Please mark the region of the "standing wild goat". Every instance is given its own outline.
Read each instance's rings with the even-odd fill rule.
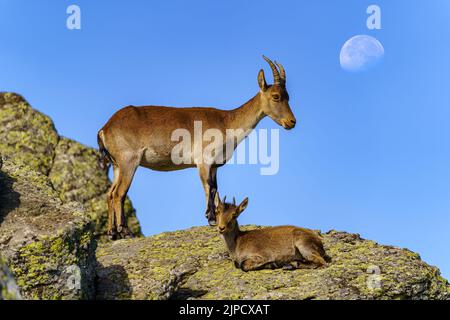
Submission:
[[[236,266],[244,271],[248,271],[269,268],[284,268],[289,269],[300,268],[303,263],[311,264],[315,267],[322,267],[329,258],[326,254],[319,236],[312,230],[291,226],[282,226],[251,230],[252,231],[241,231],[237,221],[238,216],[246,209],[248,202],[248,198],[244,199],[242,203],[237,206],[234,199],[232,204],[221,201],[216,191],[214,201],[216,209],[217,227]]]
[[[183,169],[191,167],[197,167],[205,192],[207,204],[206,214],[210,225],[215,225],[213,191],[217,189],[217,182],[216,178],[217,168],[225,164],[232,156],[232,152],[226,152],[226,156],[220,155],[222,159],[210,162],[203,161],[203,155],[197,150],[203,150],[204,146],[212,144],[204,141],[194,141],[187,156],[190,161],[179,164],[175,164],[172,159],[172,151],[178,142],[172,140],[172,133],[178,129],[182,129],[194,136],[195,122],[201,122],[203,130],[214,129],[218,130],[225,136],[228,129],[233,129],[240,133],[234,136],[231,144],[233,149],[254,129],[261,119],[268,116],[286,129],[292,129],[297,123],[289,105],[289,96],[286,90],[286,73],[281,64],[275,63],[263,56],[272,69],[274,80],[274,85],[267,85],[263,70],[259,70],[258,79],[260,91],[241,107],[231,110],[223,110],[212,108],[182,108],[155,106],[144,106],[140,107],[128,106],[116,112],[98,133],[98,144],[103,155],[105,164],[112,162],[114,177],[108,196],[108,233],[114,238],[117,231],[122,236],[129,235],[123,211],[123,203],[137,167],[141,166],[160,171],[170,171]],[[228,147],[229,141],[215,141],[211,143],[218,144],[218,149]]]

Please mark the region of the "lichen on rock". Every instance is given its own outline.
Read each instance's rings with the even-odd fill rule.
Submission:
[[[31,107],[25,99],[18,94],[2,92],[0,96],[0,161],[4,158],[3,167],[0,171],[0,250],[25,299],[90,299],[95,295],[94,280],[96,238],[105,239],[107,215],[106,193],[111,184],[106,171],[100,167],[100,154],[96,150],[64,137],[59,136],[50,118]],[[142,236],[140,226],[130,200],[126,199],[125,208],[131,230],[135,236]]]
[[[87,147],[77,142],[67,138],[61,137],[56,148],[53,166],[49,174],[50,179],[53,185],[61,194],[61,199],[65,202],[77,201],[83,203],[95,197],[107,192],[109,181],[108,177],[100,165],[100,154],[92,148]]]
[[[58,135],[51,119],[38,111],[32,109],[26,100],[19,95],[12,93],[6,93],[2,92],[0,95],[0,154],[14,158],[16,163],[23,163],[37,171],[47,174],[51,168],[54,150],[58,142]]]
[[[63,204],[47,176],[28,167],[23,164],[16,164],[9,159],[4,159],[0,174],[0,250],[17,282],[24,298],[29,299],[88,299],[94,297],[95,259],[96,242],[93,234],[92,224],[78,207],[71,204]]]
[[[439,270],[423,262],[417,254],[405,249],[380,245],[372,241],[362,239],[358,235],[332,231],[322,235],[325,247],[332,260],[326,267],[319,269],[299,269],[292,271],[278,269],[244,272],[236,268],[230,260],[223,244],[214,228],[206,227],[197,227],[186,230],[166,233],[142,239],[122,240],[112,243],[101,244],[97,252],[98,266],[97,270],[98,278],[97,298],[106,299],[278,299],[448,299],[450,295],[448,282],[440,276]]]

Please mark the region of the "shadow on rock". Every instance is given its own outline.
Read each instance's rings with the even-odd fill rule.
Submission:
[[[132,288],[129,279],[128,275],[124,267],[120,265],[113,265],[105,267],[98,263],[97,270],[97,276],[96,283],[97,295],[96,299],[101,300],[130,299],[132,296]]]
[[[4,172],[0,171],[0,224],[1,224],[6,216],[12,211],[19,207],[20,203],[20,194],[13,190],[13,185],[15,180]],[[0,169],[1,171],[1,161],[0,163]]]
[[[195,290],[188,288],[179,288],[170,298],[170,300],[183,300],[196,299],[200,298],[208,292],[207,290]]]

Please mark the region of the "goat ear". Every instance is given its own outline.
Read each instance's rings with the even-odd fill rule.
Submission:
[[[258,74],[258,83],[261,90],[262,91],[266,91],[267,89],[267,84],[265,78],[265,77],[263,69],[261,69]]]
[[[220,203],[220,197],[218,192],[216,190],[214,198],[214,204],[216,208],[219,207]]]
[[[248,204],[248,198],[245,198],[237,208],[236,211],[236,217],[240,215],[246,208]]]

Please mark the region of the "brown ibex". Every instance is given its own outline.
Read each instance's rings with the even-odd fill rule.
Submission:
[[[233,198],[233,204],[225,202],[225,198],[221,201],[216,191],[214,201],[216,209],[217,228],[236,267],[240,268],[244,271],[250,271],[252,270],[282,268],[288,269],[299,268],[306,264],[316,267],[322,267],[329,259],[325,252],[322,242],[319,237],[314,231],[293,226],[285,226],[269,227],[261,229],[256,229],[248,231],[241,231],[237,219],[240,214],[246,209],[248,202],[248,198],[244,199],[238,206]]]
[[[228,128],[238,130],[242,133],[233,138],[233,150],[254,129],[261,119],[268,116],[286,129],[292,129],[297,123],[289,105],[289,96],[286,89],[286,73],[281,64],[275,63],[263,56],[272,69],[274,80],[274,85],[267,85],[263,70],[259,70],[258,79],[260,91],[252,98],[240,107],[232,110],[223,110],[212,108],[202,108],[196,107],[182,108],[155,106],[144,106],[140,107],[128,106],[116,112],[108,121],[98,133],[98,142],[100,150],[104,157],[105,164],[112,163],[114,176],[108,198],[109,217],[108,222],[108,233],[114,238],[117,231],[122,236],[129,235],[123,211],[123,203],[137,167],[141,166],[160,171],[171,171],[194,167],[198,168],[205,193],[207,202],[206,214],[210,225],[215,225],[213,197],[212,191],[217,190],[217,183],[216,178],[217,168],[223,165],[233,155],[228,152],[226,157],[221,161],[210,163],[205,163],[199,154],[194,151],[199,149],[194,143],[189,157],[190,163],[174,164],[171,153],[177,142],[172,140],[171,135],[176,129],[186,129],[193,137],[194,133],[194,122],[201,122],[203,130],[214,129],[219,130],[225,135]],[[200,140],[200,150],[206,142]]]

